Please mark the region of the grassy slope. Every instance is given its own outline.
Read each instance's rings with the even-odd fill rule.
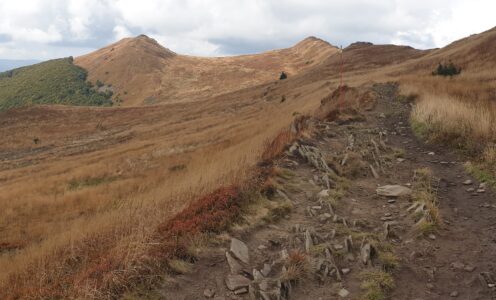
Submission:
[[[91,88],[91,84],[86,82],[87,72],[83,69],[77,66],[72,63],[72,58],[65,58],[47,61],[33,66],[24,67],[1,73],[0,74],[0,110],[35,104],[58,104],[81,105],[91,105],[108,106],[112,105],[111,94],[100,93]]]

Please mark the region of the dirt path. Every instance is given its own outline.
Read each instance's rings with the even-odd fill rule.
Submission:
[[[396,84],[383,84],[372,87],[379,96],[374,110],[364,112],[364,121],[343,124],[320,122],[313,124],[317,129],[314,135],[300,140],[291,147],[286,155],[277,161],[272,184],[279,190],[273,197],[260,199],[250,206],[243,223],[226,235],[210,239],[198,247],[198,262],[177,272],[186,274],[169,277],[157,291],[134,295],[138,298],[179,299],[286,299],[288,295],[292,299],[406,299],[496,299],[494,286],[496,249],[496,205],[493,192],[488,190],[478,193],[479,183],[465,173],[461,159],[444,149],[426,145],[415,138],[410,129],[408,120],[410,104],[398,100]],[[416,195],[423,192],[437,196],[442,223],[433,231],[419,231],[417,221],[431,211],[423,206],[419,210]],[[385,185],[397,185],[412,195],[392,197],[378,196],[376,189]],[[420,182],[418,172],[433,172],[428,181]],[[463,185],[465,180],[472,180],[471,184]],[[392,278],[395,288],[390,288]],[[471,187],[475,192],[466,192]]]
[[[408,122],[409,105],[396,102],[381,101],[377,109],[390,115],[380,121],[379,126],[397,134],[391,135],[390,142],[394,147],[402,147],[406,149],[404,168],[395,169],[398,178],[408,178],[409,170],[425,167],[432,169],[439,180],[438,195],[441,215],[445,223],[438,232],[435,240],[420,239],[408,244],[403,243],[398,250],[405,260],[398,275],[397,286],[392,299],[448,299],[453,296],[463,299],[496,299],[496,294],[494,289],[496,260],[496,205],[494,193],[488,189],[483,193],[477,193],[479,182],[466,173],[463,166],[465,160],[445,147],[427,145],[414,136]],[[468,185],[462,184],[467,180],[474,182]],[[385,98],[392,98],[392,94]],[[468,193],[467,190],[476,190]]]

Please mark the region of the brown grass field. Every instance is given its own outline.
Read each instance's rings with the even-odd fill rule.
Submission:
[[[339,84],[340,57],[335,48],[317,39],[308,39],[292,48],[250,56],[210,59],[179,56],[140,36],[76,59],[77,63],[89,69],[91,80],[100,79],[110,83],[123,98],[125,107],[97,108],[54,106],[38,106],[0,112],[0,243],[0,298],[81,297],[107,298],[120,289],[127,287],[132,274],[142,274],[151,258],[149,250],[157,243],[157,229],[195,200],[222,187],[242,186],[253,176],[267,146],[284,144],[270,142],[298,116],[315,112],[321,103]],[[404,94],[415,94],[419,101],[411,118],[426,128],[431,138],[451,136],[489,147],[495,139],[496,60],[492,49],[496,49],[496,29],[457,42],[443,49],[422,51],[400,46],[356,44],[344,50],[345,83],[351,86],[368,85],[378,81],[400,81]],[[440,78],[429,75],[439,61],[450,59],[464,68],[462,74],[453,78]],[[282,81],[276,80],[281,70],[287,70],[289,78]],[[136,52],[145,52],[136,64],[132,63]]]

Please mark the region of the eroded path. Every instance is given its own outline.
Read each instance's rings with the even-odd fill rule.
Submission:
[[[300,139],[276,162],[270,184],[276,191],[267,198],[262,197],[249,206],[243,221],[227,234],[197,242],[198,262],[188,266],[177,263],[178,274],[168,278],[160,289],[152,293],[138,294],[139,298],[182,299],[342,299],[495,299],[496,205],[493,192],[465,173],[462,159],[444,149],[426,145],[415,138],[410,129],[408,120],[410,105],[397,95],[397,85],[382,84],[371,87],[378,96],[375,108],[364,113],[360,121],[343,124],[339,122],[314,122],[314,134]],[[389,197],[377,194],[378,187],[388,186],[379,190],[401,195]]]

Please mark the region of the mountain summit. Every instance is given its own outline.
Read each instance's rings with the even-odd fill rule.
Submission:
[[[111,84],[118,97],[123,100],[123,105],[130,106],[168,102],[176,102],[217,95],[242,88],[278,79],[279,72],[283,71],[292,76],[321,63],[337,52],[337,48],[322,40],[314,37],[307,38],[290,48],[269,51],[258,54],[227,57],[201,57],[180,55],[162,46],[155,40],[145,35],[140,35],[133,38],[126,38],[92,53],[76,58],[74,62],[89,71],[89,80],[94,82],[98,80]]]

